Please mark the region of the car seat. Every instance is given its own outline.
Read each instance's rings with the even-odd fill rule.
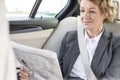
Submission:
[[[59,54],[59,50],[61,45],[61,42],[63,38],[67,31],[69,31],[76,30],[77,22],[77,18],[75,17],[68,17],[64,19],[59,22],[58,26],[55,31],[54,31],[52,35],[48,40],[44,46],[43,49],[46,49],[51,50],[57,53],[58,54]]]

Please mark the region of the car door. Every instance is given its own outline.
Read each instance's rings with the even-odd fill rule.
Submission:
[[[17,8],[14,10],[8,11],[8,13],[15,13],[15,11],[18,11],[19,15],[14,14],[7,14],[8,20],[9,20],[10,30],[10,35],[11,41],[13,41],[30,46],[34,47],[41,48],[43,45],[47,40],[50,36],[54,30],[56,28],[59,21],[59,20],[57,19],[61,17],[56,17],[57,15],[60,16],[60,14],[61,14],[61,16],[64,11],[62,13],[59,13],[63,10],[65,10],[64,8],[68,6],[68,4],[67,6],[68,0],[64,1],[66,0],[54,0],[54,2],[53,4],[51,0],[31,0],[28,2],[24,0],[13,0],[15,5],[16,4],[18,5],[14,6],[13,4],[13,7],[22,7],[20,8],[21,9]],[[33,6],[33,8],[32,6],[30,11],[30,8],[28,12],[26,12],[22,12],[22,9],[26,8],[24,9],[27,11],[27,7],[30,2]],[[9,0],[6,0],[6,5],[8,2],[8,4],[10,3]],[[49,8],[50,10],[46,11],[48,10],[45,8]],[[27,15],[25,14],[21,14],[24,13],[28,13]],[[6,9],[9,9],[9,6],[7,6],[8,8]],[[58,5],[59,7],[56,6]],[[12,17],[10,16],[12,15]],[[11,8],[11,5],[10,6]],[[41,11],[42,10],[44,11]]]

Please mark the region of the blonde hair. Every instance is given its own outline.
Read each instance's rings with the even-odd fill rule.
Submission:
[[[103,21],[107,23],[112,22],[115,20],[117,14],[116,11],[116,7],[113,1],[111,0],[87,0],[93,3],[98,6],[101,12],[106,14],[106,19]],[[78,1],[80,5],[81,0],[78,0]]]

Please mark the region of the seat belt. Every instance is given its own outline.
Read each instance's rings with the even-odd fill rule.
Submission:
[[[89,56],[87,50],[86,44],[84,36],[84,29],[82,23],[80,19],[80,16],[78,16],[77,19],[77,30],[78,42],[79,46],[80,54],[84,68],[87,76],[87,80],[97,80],[91,68],[89,60]]]

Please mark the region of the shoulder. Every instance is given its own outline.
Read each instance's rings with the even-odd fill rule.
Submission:
[[[117,40],[119,40],[120,38],[120,34],[112,33],[111,31],[112,37],[112,39]]]
[[[111,32],[112,36],[111,41],[113,44],[114,48],[116,48],[116,47],[120,46],[120,34],[116,34]]]
[[[77,36],[77,31],[68,31],[66,34],[66,35],[71,36]]]
[[[112,32],[110,32],[111,36],[111,40],[115,42],[118,41],[120,41],[120,34]]]
[[[77,31],[68,31],[65,36],[64,39],[67,41],[73,41],[77,39]]]
[[[105,29],[103,33],[102,38],[106,39],[107,40],[108,40],[113,43],[117,43],[117,41],[120,41],[120,34],[113,32],[110,31]]]

